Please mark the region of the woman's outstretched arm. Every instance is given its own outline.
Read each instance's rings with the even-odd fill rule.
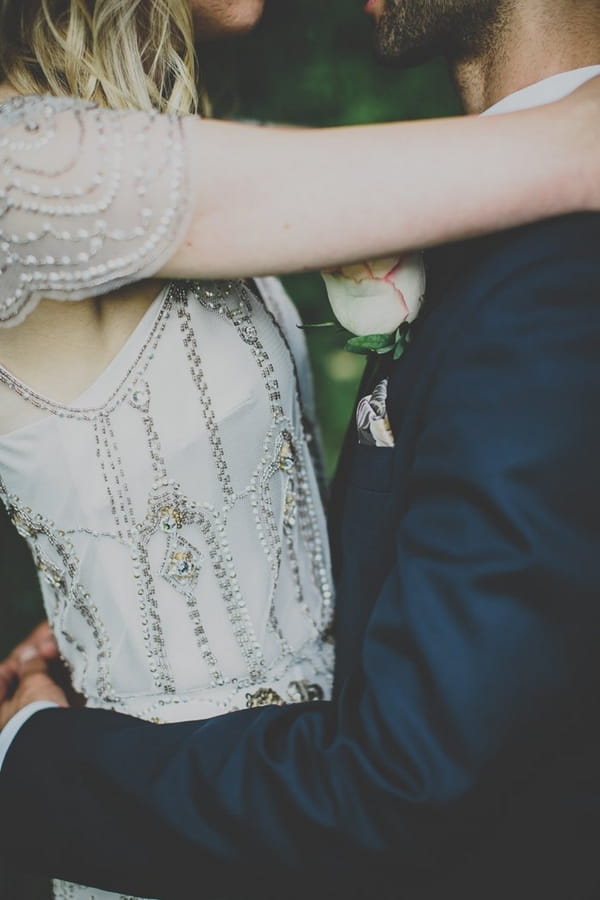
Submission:
[[[600,145],[600,79],[565,100],[537,109],[489,118],[472,117],[375,126],[314,130],[259,129],[232,124],[196,121],[189,125],[190,141],[197,149],[196,209],[185,240],[163,271],[171,277],[228,277],[319,268],[421,248],[577,210],[596,209],[600,203],[600,167],[597,150]]]
[[[28,98],[9,103],[0,116],[0,325],[18,324],[42,297],[76,300],[103,293],[157,274],[167,278],[226,278],[322,268],[405,251],[576,210],[600,209],[600,79],[552,106],[503,116],[317,130],[263,128],[191,118],[179,119],[142,112],[113,112],[74,99]]]

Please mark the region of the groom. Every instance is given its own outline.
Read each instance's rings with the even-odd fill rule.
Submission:
[[[582,214],[439,250],[429,258],[429,296],[407,354],[376,375],[368,393],[387,375],[387,411],[396,446],[376,447],[349,441],[339,494],[340,509],[336,692],[333,702],[249,710],[205,722],[159,726],[95,710],[25,709],[0,772],[0,851],[29,868],[118,891],[173,900],[313,897],[425,900],[593,900],[600,891],[600,216]],[[369,0],[380,50],[388,60],[418,60],[440,50],[448,56],[467,112],[500,112],[557,99],[600,71],[600,0]],[[35,684],[25,675],[9,713],[54,691],[41,675]]]

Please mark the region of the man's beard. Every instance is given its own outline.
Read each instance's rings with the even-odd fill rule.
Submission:
[[[487,50],[512,0],[385,0],[384,11],[377,25],[377,48],[382,60],[407,65],[417,64],[437,55],[444,55],[454,62],[476,58]]]

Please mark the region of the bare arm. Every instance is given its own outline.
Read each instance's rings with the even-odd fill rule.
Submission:
[[[291,130],[98,109],[82,101],[30,98],[8,107],[0,117],[0,325],[18,325],[42,297],[64,300],[88,298],[158,274],[165,278],[224,278],[322,268],[405,251],[576,210],[600,209],[600,114],[600,83],[597,79],[566,100],[535,110],[487,119],[472,118],[323,130]]]
[[[579,209],[594,208],[600,196],[594,171],[597,155],[592,132],[600,131],[600,121],[595,104],[600,84],[593,84],[564,101],[535,110],[485,119],[475,117],[424,122],[310,131],[287,131],[199,121],[190,124],[191,140],[197,147],[197,205],[187,237],[162,273],[171,277],[229,277],[320,268],[449,241]]]

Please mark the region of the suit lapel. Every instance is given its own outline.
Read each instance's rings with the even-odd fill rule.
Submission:
[[[330,498],[328,514],[328,526],[330,539],[334,577],[337,577],[339,566],[339,540],[345,493],[354,456],[354,449],[357,443],[356,410],[360,399],[369,392],[376,376],[379,357],[371,353],[367,358],[350,419],[344,438],[330,492]]]
[[[421,314],[413,326],[414,339],[404,356],[396,361],[391,360],[391,355],[381,356],[369,354],[360,384],[350,423],[346,432],[330,494],[329,525],[335,573],[337,571],[339,535],[345,497],[353,463],[357,441],[356,410],[361,399],[372,392],[377,383],[387,376],[390,381],[388,391],[388,413],[394,434],[397,440],[402,426],[402,414],[406,393],[410,390],[414,378],[418,376],[418,337],[434,310],[442,301],[452,284],[463,272],[473,252],[473,241],[433,248],[424,255],[427,274],[427,289],[426,300]],[[411,358],[416,361],[411,366]]]

